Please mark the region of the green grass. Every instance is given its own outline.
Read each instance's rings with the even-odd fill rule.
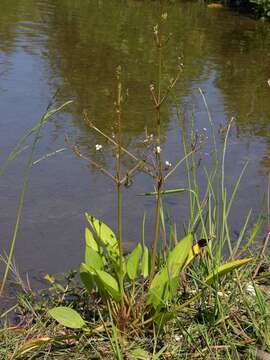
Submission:
[[[109,317],[106,309],[95,297],[89,301],[89,297],[85,290],[79,288],[77,280],[72,276],[62,284],[64,289],[54,283],[52,287],[48,290],[35,294],[26,290],[18,296],[18,304],[15,310],[20,323],[16,327],[8,318],[9,314],[2,319],[3,325],[0,335],[0,359],[9,359],[19,349],[33,339],[40,339],[49,338],[51,341],[26,353],[23,359],[102,359],[143,359],[255,359],[255,353],[257,349],[269,350],[269,303],[270,275],[267,271],[262,273],[252,282],[252,276],[256,267],[256,262],[246,267],[244,271],[237,271],[220,280],[217,287],[206,289],[199,298],[184,310],[178,311],[178,305],[194,294],[200,286],[200,281],[206,271],[203,262],[199,261],[190,269],[185,288],[185,292],[181,289],[171,305],[175,312],[174,317],[163,329],[156,326],[140,328],[120,336]],[[68,329],[55,323],[48,315],[48,309],[58,305],[70,306],[79,311],[84,318],[88,320],[89,332]],[[269,265],[269,258],[264,256],[263,262]],[[143,358],[137,354],[149,354]],[[133,351],[137,356],[132,357]]]

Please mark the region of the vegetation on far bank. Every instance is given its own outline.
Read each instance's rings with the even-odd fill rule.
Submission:
[[[255,14],[255,16],[261,19],[266,18],[270,19],[270,1],[268,0],[229,0],[228,2],[231,6],[239,8],[241,8]]]

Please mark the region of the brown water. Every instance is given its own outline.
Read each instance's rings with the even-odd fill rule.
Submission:
[[[73,98],[74,103],[47,125],[34,158],[64,147],[64,133],[80,145],[82,150],[112,169],[112,156],[106,144],[86,128],[81,112],[86,109],[97,126],[111,134],[114,120],[115,70],[120,63],[123,70],[124,85],[130,93],[124,109],[123,120],[124,141],[130,150],[137,152],[141,150],[145,125],[152,133],[154,120],[148,85],[157,79],[156,54],[153,43],[153,28],[162,12],[167,12],[168,16],[164,31],[171,36],[164,59],[164,81],[175,73],[178,55],[184,55],[184,72],[175,91],[178,106],[185,111],[187,128],[193,111],[198,131],[209,130],[206,112],[198,88],[203,88],[217,129],[227,124],[231,117],[235,116],[237,125],[232,132],[226,163],[226,179],[229,185],[234,181],[248,158],[249,164],[232,216],[232,229],[237,235],[249,208],[253,208],[253,221],[263,205],[270,163],[270,89],[267,84],[270,73],[270,26],[225,9],[208,9],[204,2],[177,1],[160,7],[159,1],[45,0],[0,0],[0,156],[2,160],[20,138],[38,119],[57,90],[56,105]],[[71,151],[67,150],[34,166],[14,256],[21,273],[29,272],[31,277],[39,279],[42,272],[58,272],[77,267],[83,255],[84,212],[89,211],[115,227],[115,197],[112,182],[77,159]],[[10,167],[0,182],[1,216],[0,226],[1,230],[0,245],[2,253],[7,248],[11,236],[27,152],[24,152]],[[143,211],[147,211],[147,240],[152,238],[151,228],[153,212],[152,201],[135,195],[152,189],[151,180],[139,174],[131,188],[125,190],[124,225],[125,240],[130,243],[138,240]],[[170,100],[163,110],[163,157],[173,163],[181,156],[180,133],[174,104]],[[186,215],[186,202],[179,196],[167,199],[168,208],[179,227]],[[168,187],[186,185],[180,170],[170,181]],[[211,145],[207,145],[201,153],[202,163],[209,164]],[[95,153],[96,143],[103,144],[103,151]],[[218,146],[222,143],[222,135],[218,135]]]

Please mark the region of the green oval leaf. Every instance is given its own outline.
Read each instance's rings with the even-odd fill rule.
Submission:
[[[94,238],[94,237],[91,231],[87,228],[85,228],[85,238],[86,246],[90,247],[91,248],[97,252],[99,252],[99,246]]]
[[[148,299],[147,304],[151,305],[155,308],[163,304],[165,304],[165,302],[168,298],[168,285],[169,281],[168,276],[168,271],[165,265],[157,274],[156,274],[150,286],[148,295]],[[172,279],[171,281],[171,287],[172,285]]]
[[[193,238],[192,234],[189,234],[183,238],[168,255],[167,264],[167,265],[169,272],[169,276],[172,278],[176,276],[178,276],[184,265],[190,251],[192,247],[192,242]]]
[[[56,307],[48,311],[49,315],[62,325],[69,328],[79,329],[85,326],[86,324],[84,320],[83,320],[78,312],[68,307],[67,307],[59,306],[61,307]]]
[[[88,246],[86,246],[85,253],[85,264],[89,266],[95,270],[99,270],[103,269],[104,263],[102,257],[92,248]]]
[[[188,256],[190,250],[192,246],[192,242],[193,238],[192,234],[188,234],[185,238],[182,239],[170,253],[168,256],[166,265],[156,274],[150,286],[149,290],[148,299],[147,303],[150,304],[156,308],[163,305],[174,296],[177,290],[179,279],[179,275],[183,267]]]
[[[127,273],[130,280],[134,280],[137,276],[140,258],[141,258],[142,250],[141,244],[139,243],[129,256],[127,262]]]
[[[119,286],[117,280],[108,273],[102,270],[96,270],[96,274],[97,274],[100,281],[101,282],[97,285],[100,286],[102,285],[112,297],[114,299],[117,301],[120,301],[121,299],[121,295],[119,290]]]
[[[100,240],[106,247],[109,253],[115,256],[119,256],[119,252],[118,243],[117,239],[114,233],[110,228],[109,226],[97,219],[93,216],[87,213],[85,215],[87,220],[91,226],[96,235]]]

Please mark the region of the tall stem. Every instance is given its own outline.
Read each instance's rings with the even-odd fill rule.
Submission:
[[[121,184],[117,182],[117,201],[118,207],[117,211],[118,221],[118,236],[119,256],[119,278],[121,298],[122,306],[124,302],[124,293],[123,274],[123,255],[122,236],[122,191]]]
[[[158,27],[156,27],[154,31],[155,31],[155,36],[158,53],[158,89],[156,103],[156,115],[157,137],[156,155],[157,167],[157,173],[156,187],[157,195],[156,199],[155,218],[154,241],[153,241],[151,261],[151,269],[149,279],[149,283],[151,284],[155,274],[156,263],[157,257],[159,238],[160,217],[161,205],[161,194],[163,182],[162,163],[161,155],[160,154],[161,150],[160,146],[161,140],[161,116],[160,112],[161,102],[161,85],[162,63],[162,48],[161,39]]]
[[[154,238],[152,250],[151,261],[151,269],[149,278],[149,282],[151,283],[155,274],[156,261],[157,255],[159,235],[160,217],[161,196],[161,191],[159,188],[157,191],[156,203],[155,214],[155,221]]]
[[[121,151],[122,147],[121,124],[121,113],[122,91],[122,86],[120,77],[121,75],[121,69],[120,66],[117,70],[118,87],[117,88],[117,110],[116,108],[118,119],[117,123],[118,127],[118,135],[117,158],[116,169],[117,175],[116,173],[117,181],[117,204],[118,210],[117,208],[118,226],[118,235],[119,257],[119,282],[121,297],[121,302],[123,307],[124,302],[124,298],[123,267],[123,251],[122,228],[122,197],[121,174]]]

